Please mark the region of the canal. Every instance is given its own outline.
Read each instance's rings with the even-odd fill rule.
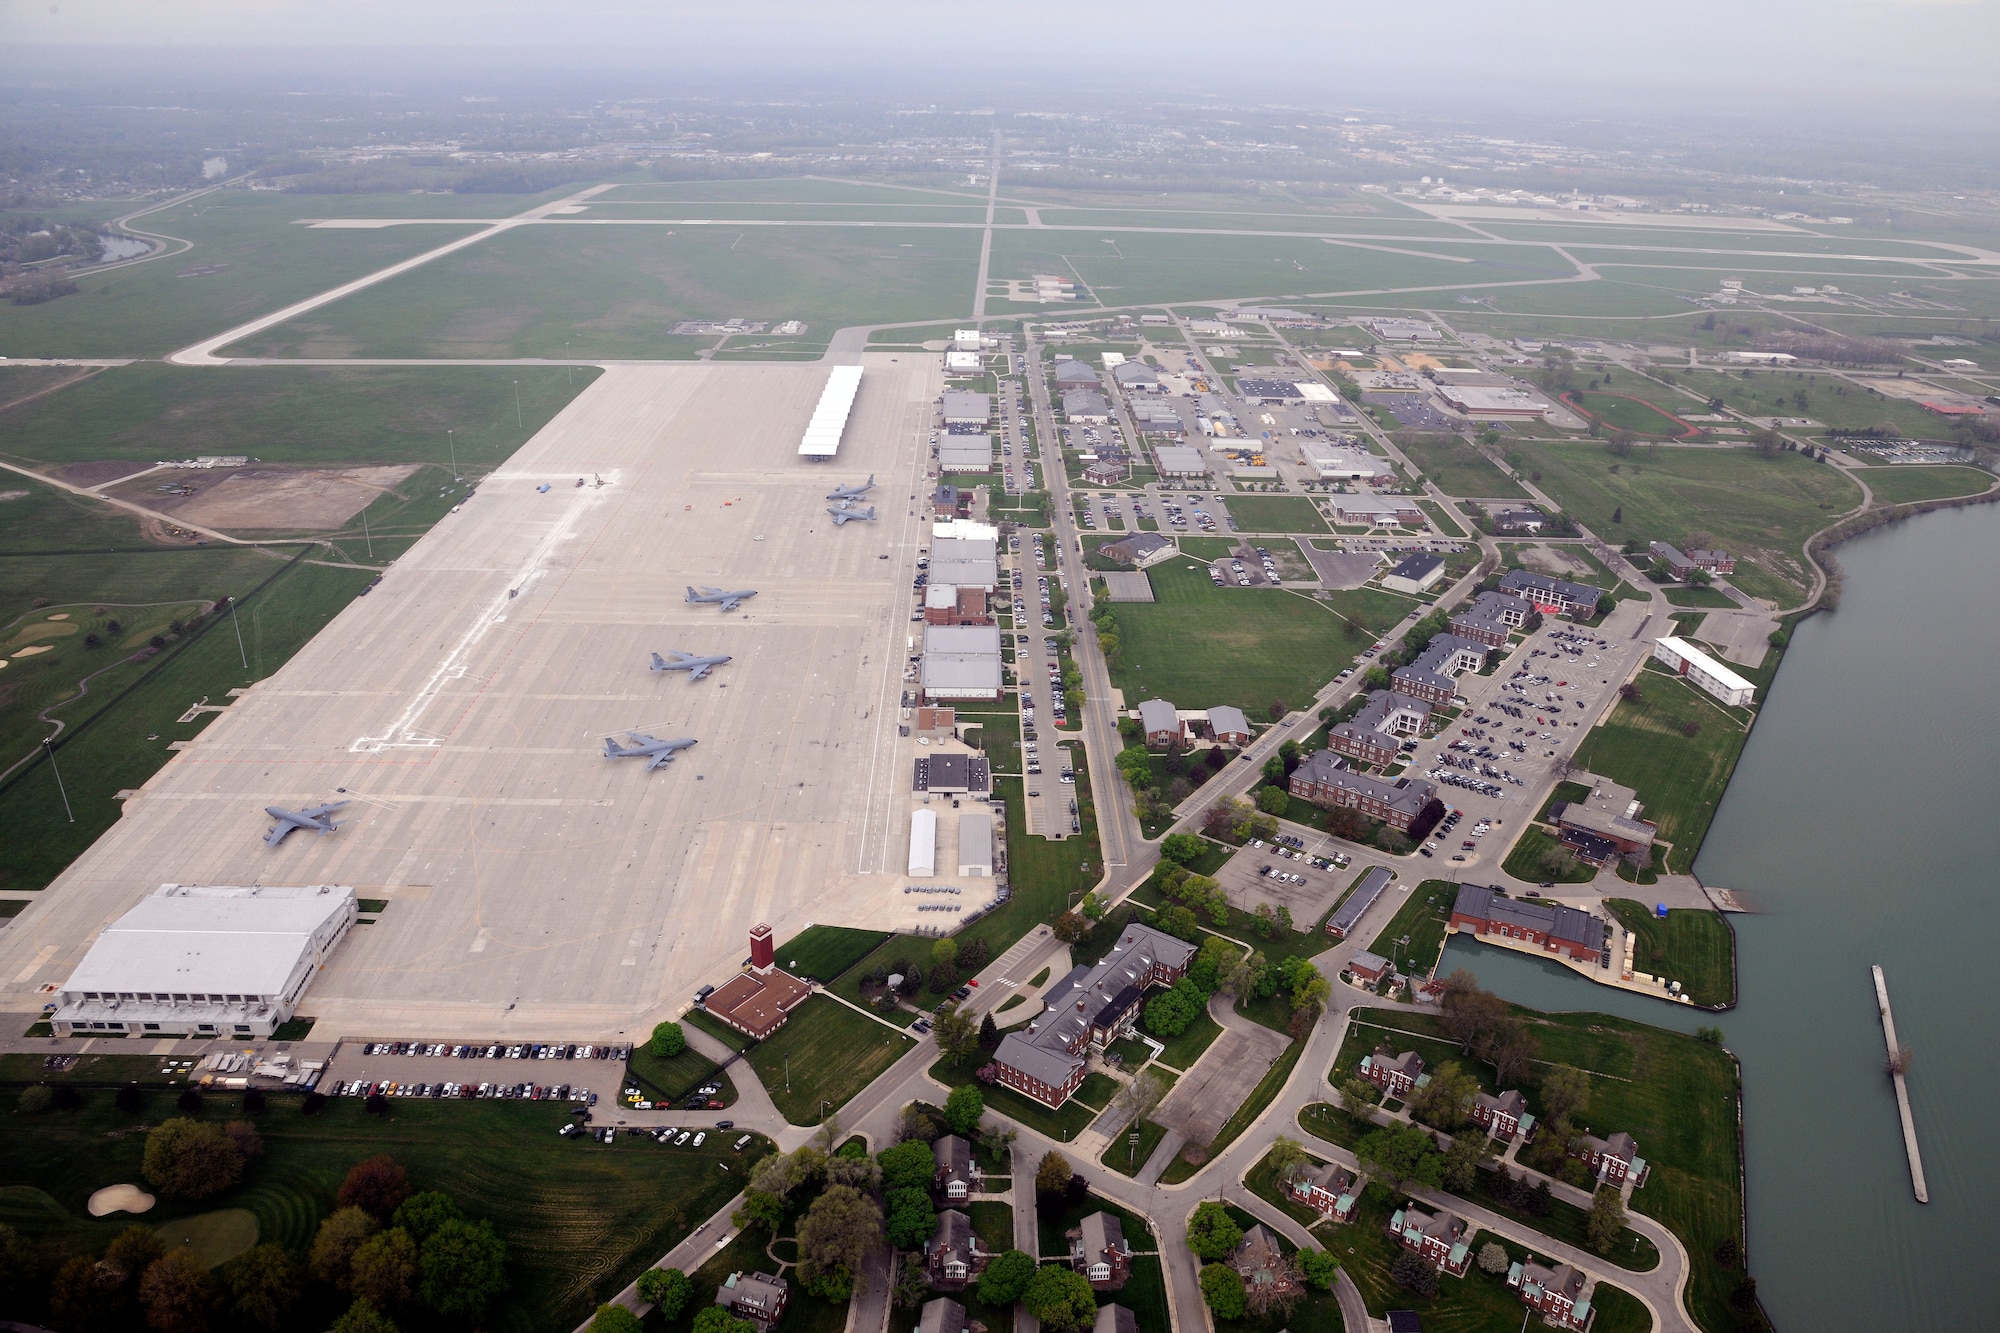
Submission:
[[[2000,691],[1989,690],[2000,639],[2000,506],[1939,512],[1877,531],[1838,548],[1847,577],[1841,609],[1802,622],[1696,865],[1702,880],[1744,892],[1759,914],[1732,918],[1739,939],[1740,1007],[1719,1017],[1597,987],[1554,965],[1453,939],[1441,970],[1470,966],[1486,985],[1521,1003],[1544,1009],[1597,1009],[1681,1029],[1716,1024],[1744,1063],[1751,1262],[1765,1305],[1780,1330],[1995,1328],[1988,1202],[2000,1201],[2000,1000],[1992,989],[1993,945],[2000,932],[2000,846],[1986,838],[2000,826]],[[1909,1083],[1932,1203],[1914,1202],[1868,969],[1884,965],[1901,1039],[1915,1051]]]

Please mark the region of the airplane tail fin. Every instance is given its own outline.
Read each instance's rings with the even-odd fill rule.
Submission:
[[[693,602],[697,600],[697,596],[695,588],[691,585],[686,587],[686,601]]]
[[[659,653],[655,652],[651,654],[652,670],[666,670],[667,664]]]
[[[623,753],[623,749],[618,744],[614,738],[605,737],[605,757],[617,757]]]

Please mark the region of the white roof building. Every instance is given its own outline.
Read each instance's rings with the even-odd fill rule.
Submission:
[[[1156,446],[1154,452],[1158,471],[1164,476],[1204,476],[1211,470],[1199,450],[1189,446],[1164,445]]]
[[[835,456],[864,371],[861,366],[834,366],[804,434],[798,452],[801,457],[828,459]]]
[[[942,395],[941,414],[946,425],[984,425],[991,416],[990,396],[983,393],[959,390],[948,390]]]
[[[998,582],[997,539],[947,537],[934,538],[930,552],[929,582],[965,587],[977,587],[991,593]]]
[[[1755,688],[1753,684],[1688,641],[1675,636],[1664,636],[1654,643],[1652,657],[1725,704],[1746,707],[1754,701]]]
[[[353,888],[328,886],[225,887],[166,884],[104,929],[59,992],[50,1020],[57,1034],[148,1032],[225,1036],[268,1036],[292,1016],[308,984],[358,916]]]
[[[945,370],[947,374],[978,374],[982,369],[982,361],[979,353],[971,351],[946,351],[945,356]]]
[[[907,872],[910,876],[927,878],[935,875],[936,861],[935,853],[937,817],[932,809],[920,809],[912,812],[908,864]]]
[[[932,537],[942,539],[955,539],[983,541],[995,544],[996,553],[999,534],[998,526],[969,519],[955,518],[935,521],[932,525]]]
[[[977,352],[983,349],[983,337],[978,329],[956,329],[952,343],[952,350]]]
[[[947,473],[966,472],[988,472],[992,470],[994,459],[989,435],[947,435],[938,444],[938,457],[940,470]]]
[[[1321,480],[1367,480],[1390,474],[1391,468],[1388,461],[1363,451],[1347,449],[1306,441],[1301,444],[1301,455],[1308,466],[1312,467]]]
[[[988,812],[965,812],[960,814],[958,822],[958,875],[963,876],[991,876],[993,872],[993,818]]]

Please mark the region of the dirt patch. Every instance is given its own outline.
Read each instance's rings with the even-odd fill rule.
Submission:
[[[1566,579],[1588,580],[1597,573],[1587,562],[1561,548],[1545,545],[1524,546],[1517,555],[1522,564],[1535,571]]]
[[[154,464],[132,460],[96,460],[65,465],[52,470],[48,475],[73,485],[88,486],[103,485],[151,468]]]
[[[136,493],[129,497],[185,521],[219,529],[333,529],[346,526],[362,508],[415,473],[415,464],[327,470],[295,470],[263,467],[242,469],[213,480],[198,472],[176,474],[176,479],[198,487],[193,494],[182,496]]]

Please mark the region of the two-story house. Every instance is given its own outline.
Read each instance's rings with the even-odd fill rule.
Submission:
[[[1453,1276],[1463,1277],[1468,1270],[1471,1258],[1469,1239],[1472,1233],[1466,1221],[1446,1213],[1430,1214],[1409,1203],[1395,1210],[1387,1229],[1405,1247]]]
[[[1124,1238],[1120,1219],[1103,1210],[1084,1216],[1076,1228],[1067,1233],[1072,1267],[1090,1281],[1095,1290],[1115,1290],[1123,1287],[1130,1273],[1132,1250],[1128,1241]]]
[[[983,1175],[974,1160],[971,1147],[967,1140],[956,1135],[945,1135],[932,1144],[935,1159],[934,1190],[949,1202],[963,1202],[982,1185]]]
[[[956,1210],[946,1210],[939,1213],[933,1236],[925,1243],[924,1258],[928,1278],[932,1286],[944,1289],[960,1289],[977,1278],[993,1256],[983,1248],[967,1214]]]
[[[1517,1090],[1509,1090],[1495,1095],[1482,1092],[1476,1096],[1469,1116],[1473,1123],[1487,1130],[1492,1137],[1509,1142],[1518,1134],[1532,1134],[1534,1119],[1526,1110],[1525,1096]]]
[[[1535,1262],[1515,1262],[1510,1269],[1507,1281],[1509,1287],[1515,1290],[1523,1303],[1542,1315],[1549,1326],[1580,1333],[1588,1327],[1592,1312],[1586,1289],[1588,1282],[1587,1276],[1565,1263],[1549,1268]]]
[[[1337,1164],[1327,1163],[1301,1169],[1288,1183],[1288,1192],[1294,1200],[1314,1209],[1326,1219],[1337,1222],[1352,1222],[1360,1198],[1361,1180],[1354,1172]]]
[[[1636,1143],[1631,1134],[1621,1131],[1602,1139],[1590,1134],[1583,1135],[1572,1148],[1570,1155],[1581,1160],[1600,1182],[1621,1186],[1628,1178],[1634,1181],[1635,1187],[1643,1185],[1649,1170],[1648,1164],[1636,1154]]]
[[[1414,1051],[1394,1053],[1386,1046],[1379,1046],[1372,1054],[1363,1058],[1359,1067],[1360,1075],[1381,1088],[1388,1097],[1406,1098],[1424,1076],[1424,1060]]]

